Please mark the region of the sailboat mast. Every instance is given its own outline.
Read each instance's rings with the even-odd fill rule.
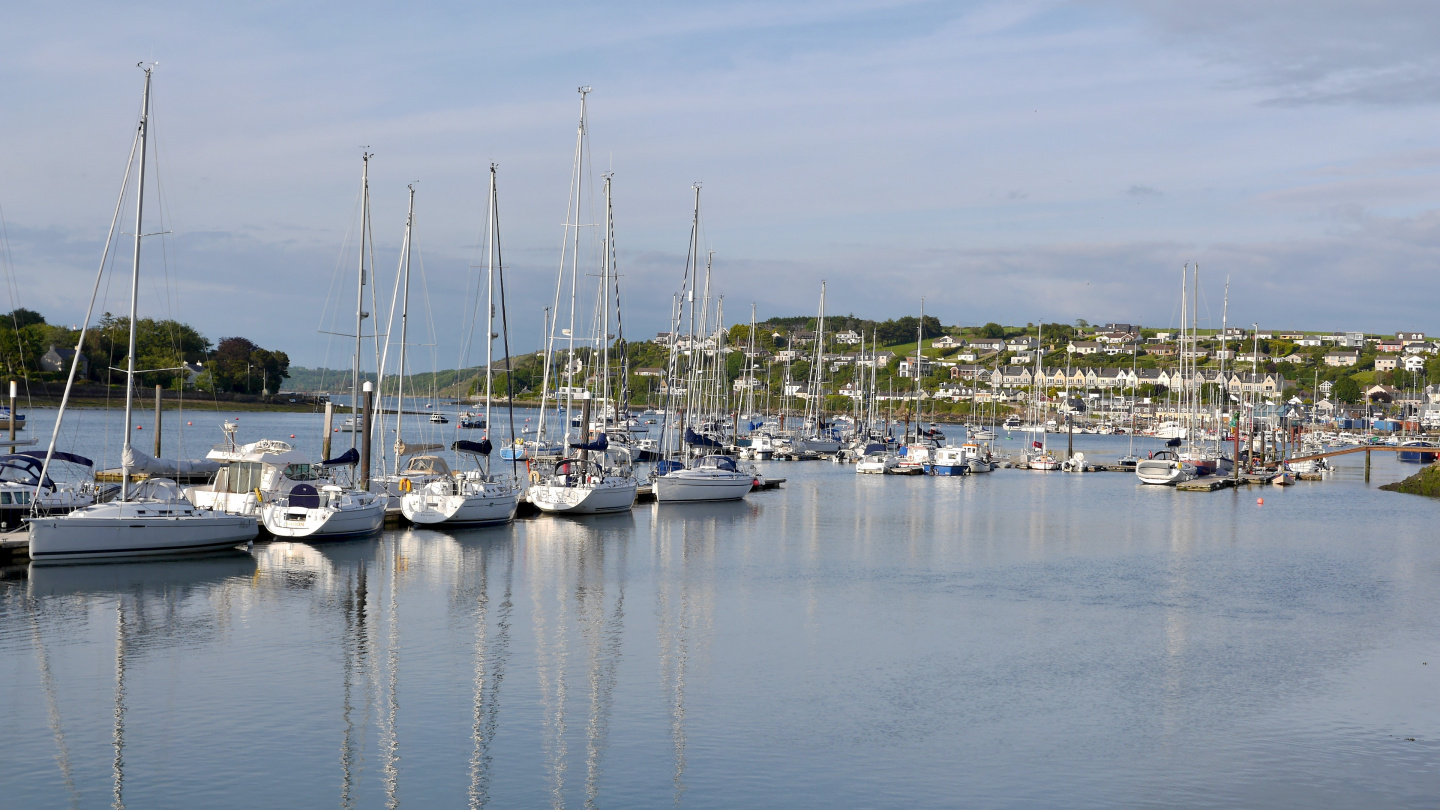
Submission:
[[[368,231],[369,220],[368,161],[372,155],[364,150],[362,157],[361,226],[359,237],[359,249],[355,346],[351,403],[352,426],[351,435],[352,449],[358,441],[360,425],[359,401],[361,385],[362,361],[362,338],[364,314],[364,289],[366,284],[365,261],[366,235]]]
[[[403,423],[403,388],[405,379],[408,342],[408,301],[410,277],[414,200],[415,193],[412,185],[407,186],[409,193],[409,201],[403,249],[404,268],[402,282],[401,334],[399,350],[399,366],[397,380],[396,433],[396,452],[394,460],[394,474],[399,475],[401,431]]]
[[[602,244],[603,250],[602,263],[601,299],[603,325],[601,331],[601,400],[600,404],[602,427],[604,423],[605,408],[610,401],[609,374],[610,322],[609,291],[611,246],[613,237],[611,213],[611,186],[612,174],[608,173],[604,175],[604,188],[605,234]],[[617,408],[615,414],[618,423],[619,412]]]
[[[566,429],[563,433],[568,436],[569,426],[573,419],[571,414],[575,387],[574,382],[574,348],[578,274],[578,255],[580,236],[580,214],[584,169],[584,147],[587,130],[587,97],[591,89],[588,85],[578,88],[581,98],[581,114],[577,132],[577,143],[575,160],[574,203],[575,219],[571,250],[571,282],[569,316],[569,328],[567,332],[567,364],[564,376],[567,382],[566,405]],[[581,426],[581,440],[585,441],[589,425]]]
[[[485,432],[487,438],[492,429],[491,421],[493,390],[493,343],[494,339],[493,324],[495,310],[494,303],[494,285],[497,205],[496,200],[496,166],[492,163],[490,167],[490,179],[489,202],[487,214],[487,262],[486,275],[487,297],[486,340]],[[488,455],[486,465],[488,474]]]
[[[135,184],[135,260],[130,272],[130,356],[125,357],[125,451],[130,450],[130,417],[135,405],[135,319],[140,301],[140,240],[144,233],[140,228],[144,218],[145,202],[145,145],[150,134],[150,73],[152,68],[145,68],[145,94],[140,103],[140,176]],[[128,493],[127,482],[130,478],[130,471],[121,469],[120,486],[120,500],[124,500]]]
[[[127,381],[122,462],[128,456],[132,446],[130,437],[135,385],[137,339],[136,322],[138,311],[138,287],[141,253],[143,210],[148,133],[149,97],[153,67],[144,67],[145,78],[141,114],[139,125],[140,154],[137,184],[131,292],[129,312],[129,333],[127,367]],[[128,467],[122,470],[120,500],[125,500],[128,495]]]

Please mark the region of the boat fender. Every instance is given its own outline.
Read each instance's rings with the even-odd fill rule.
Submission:
[[[263,494],[260,488],[256,487],[254,491],[255,496],[257,504],[261,504],[264,503],[263,498]]]
[[[539,471],[535,470],[531,470],[529,473],[529,480],[533,483],[539,484],[541,477]]]
[[[410,479],[406,478],[402,478],[397,486],[402,493],[408,493],[412,491],[412,483]]]

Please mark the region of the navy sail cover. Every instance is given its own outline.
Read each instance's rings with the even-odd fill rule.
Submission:
[[[452,443],[451,449],[456,451],[487,456],[491,453],[493,446],[491,442],[488,438],[484,438],[478,442],[463,440],[458,440]]]
[[[718,440],[695,433],[693,429],[687,427],[685,431],[684,438],[686,443],[693,446],[716,447],[723,447],[722,443]]]
[[[601,432],[595,440],[587,443],[570,442],[570,447],[578,450],[599,451],[603,451],[607,450],[609,446],[608,439],[605,433]]]
[[[352,447],[338,457],[326,460],[321,462],[322,466],[352,466],[358,464],[360,460],[360,455],[358,450]]]

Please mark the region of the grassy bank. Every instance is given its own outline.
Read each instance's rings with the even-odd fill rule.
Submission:
[[[1399,482],[1380,486],[1383,490],[1434,497],[1440,497],[1440,465],[1431,464],[1425,467],[1419,472]]]

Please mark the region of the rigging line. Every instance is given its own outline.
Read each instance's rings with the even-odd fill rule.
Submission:
[[[498,181],[492,181],[493,192],[490,204],[492,208],[493,234],[496,268],[499,278],[500,305],[506,368],[506,394],[509,419],[510,446],[514,448],[516,444],[515,435],[514,394],[513,390],[514,378],[514,362],[511,356],[508,338],[508,323],[505,293],[503,265],[501,257],[498,203]],[[512,477],[518,479],[518,466],[517,453],[511,451]],[[487,436],[491,428],[487,422],[486,428]],[[492,374],[491,369],[487,368],[487,375]],[[496,165],[492,163],[492,174]]]
[[[37,478],[35,492],[32,497],[32,510],[40,503],[40,492],[54,454],[65,411],[81,359],[85,336],[102,280],[107,275],[105,271],[107,259],[111,258],[110,248],[114,240],[115,233],[134,161],[135,152],[140,140],[139,126],[137,118],[134,139],[112,220],[84,321],[78,338],[76,351],[72,359],[67,381],[40,474]],[[106,436],[108,449],[108,419]]]
[[[348,266],[349,248],[354,237],[354,225],[363,203],[363,189],[357,192],[351,216],[348,220],[327,293],[317,326],[317,332],[325,333],[327,312],[330,318],[330,332],[337,332],[336,320],[339,316],[339,302],[335,292],[343,266]],[[319,388],[323,391],[326,387],[326,374],[329,370],[329,361],[333,344],[333,336],[327,339],[324,357],[320,371]],[[334,310],[329,309],[333,301],[336,305]]]
[[[26,364],[25,343],[21,335],[18,320],[19,299],[18,286],[15,276],[13,259],[7,225],[2,206],[0,206],[0,243],[3,247],[6,287],[11,306],[10,319],[15,334],[18,359],[20,367],[18,374],[24,383],[27,409],[33,409],[33,403]],[[11,419],[15,418],[12,412]]]

